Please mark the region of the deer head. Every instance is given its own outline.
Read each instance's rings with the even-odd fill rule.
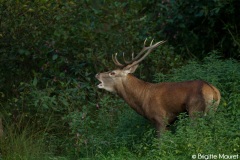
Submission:
[[[112,57],[113,61],[118,68],[119,66],[119,69],[117,69],[110,71],[97,74],[96,73],[96,78],[101,82],[98,86],[98,88],[104,89],[110,92],[117,92],[117,86],[121,85],[123,81],[125,81],[129,73],[134,73],[138,66],[140,62],[144,60],[152,51],[154,49],[160,45],[166,42],[167,41],[161,41],[154,44],[153,45],[153,40],[151,41],[150,46],[147,47],[146,44],[147,38],[144,42],[143,48],[142,49],[136,57],[134,57],[134,52],[132,55],[132,59],[131,61],[127,61],[125,58],[124,54],[123,52],[123,57],[125,64],[120,63],[117,58],[117,52],[114,56],[113,54]]]

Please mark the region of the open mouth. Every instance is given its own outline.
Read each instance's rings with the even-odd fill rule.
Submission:
[[[99,75],[98,74],[94,77],[97,77],[95,78],[99,80],[98,81],[102,82],[101,83],[97,85],[99,89],[100,88],[103,88],[103,82],[99,79]]]
[[[98,88],[103,88],[103,83],[102,82],[96,86],[98,86]]]

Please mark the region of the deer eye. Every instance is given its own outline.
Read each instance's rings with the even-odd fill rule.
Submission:
[[[113,71],[109,73],[112,77],[113,76],[115,75],[115,72]]]

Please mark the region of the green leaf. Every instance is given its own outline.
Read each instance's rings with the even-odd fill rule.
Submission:
[[[20,55],[26,55],[26,56],[30,55],[30,52],[27,50],[23,49],[19,49],[18,51]]]
[[[52,60],[56,60],[58,57],[57,53],[56,55],[55,53],[52,57]]]
[[[38,81],[36,77],[34,77],[33,81],[33,85],[36,87]]]

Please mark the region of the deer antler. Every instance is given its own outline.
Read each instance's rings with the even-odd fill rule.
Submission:
[[[115,64],[116,65],[120,67],[124,67],[126,65],[121,64],[117,59],[117,54],[116,52],[114,57],[114,55],[112,55],[112,59]]]
[[[151,53],[151,51],[160,45],[166,42],[167,41],[162,41],[158,42],[153,45],[153,40],[151,41],[150,46],[146,47],[146,43],[147,39],[145,39],[144,43],[143,48],[136,57],[134,57],[134,53],[132,53],[132,59],[131,61],[127,61],[125,58],[124,54],[123,52],[123,57],[125,64],[126,65],[121,64],[117,59],[117,54],[116,52],[115,56],[112,56],[113,60],[113,61],[117,66],[122,67],[130,68],[135,65],[139,64],[143,59],[145,59],[146,56]],[[145,54],[143,53],[146,52]]]

